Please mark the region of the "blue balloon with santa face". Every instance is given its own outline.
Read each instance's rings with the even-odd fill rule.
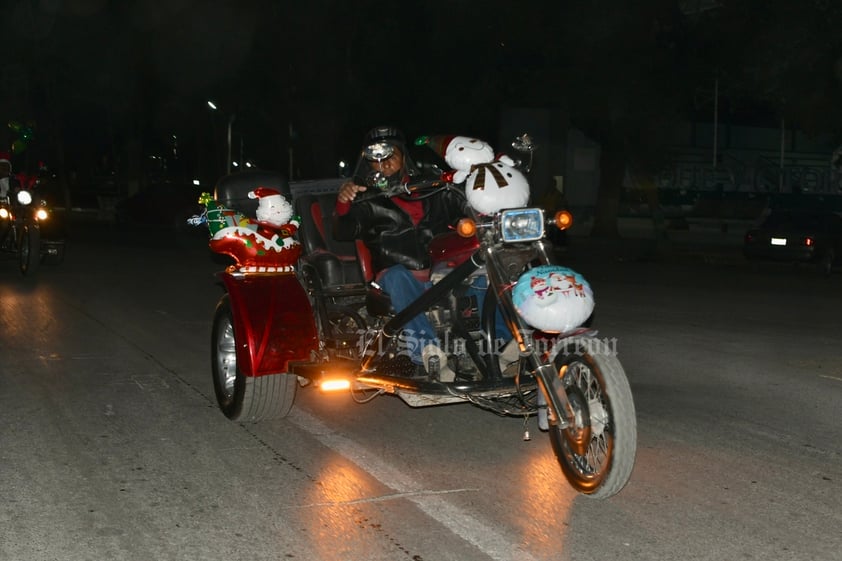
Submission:
[[[530,269],[520,276],[513,290],[512,296],[514,305],[524,321],[532,327],[541,331],[553,333],[563,333],[580,326],[590,317],[595,304],[592,289],[582,275],[569,268],[556,265],[545,265]]]

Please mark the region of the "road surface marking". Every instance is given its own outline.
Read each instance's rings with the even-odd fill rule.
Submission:
[[[448,502],[445,493],[421,489],[415,480],[406,476],[403,472],[372,454],[368,454],[362,445],[337,434],[312,415],[296,407],[290,414],[287,420],[309,433],[325,446],[345,457],[385,485],[395,490],[397,494],[389,497],[399,496],[412,502],[429,517],[437,521],[496,561],[537,561],[534,557],[516,545],[504,539],[496,528],[491,527],[460,508]]]

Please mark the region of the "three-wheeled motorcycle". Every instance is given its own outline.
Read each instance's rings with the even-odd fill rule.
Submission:
[[[539,427],[548,433],[553,450],[569,483],[580,493],[601,499],[619,492],[630,478],[636,451],[636,418],[631,390],[616,351],[616,340],[601,338],[587,325],[593,309],[593,291],[580,273],[559,264],[546,235],[551,228],[567,228],[573,219],[564,211],[552,216],[528,204],[528,183],[515,161],[494,160],[466,166],[459,185],[453,182],[453,174],[426,180],[412,180],[376,196],[432,197],[440,190],[454,190],[466,196],[468,215],[450,232],[436,237],[430,247],[430,269],[417,273],[433,283],[423,295],[403,310],[396,311],[371,270],[369,252],[362,242],[338,242],[332,236],[332,214],[340,181],[310,181],[288,185],[280,175],[259,172],[229,175],[218,182],[214,196],[204,195],[205,214],[192,220],[209,226],[211,250],[233,257],[233,264],[218,275],[226,289],[215,310],[211,343],[212,377],[219,408],[232,420],[253,422],[287,415],[299,387],[346,391],[361,404],[383,395],[397,396],[413,408],[466,402],[501,415],[537,418]],[[420,372],[409,360],[402,326],[419,313],[426,314],[441,341],[450,378],[440,377],[444,364],[430,364]],[[293,202],[287,223],[273,232],[259,218],[258,188]],[[505,189],[525,185],[527,192],[513,199]],[[498,333],[496,314],[502,314],[508,333]]]

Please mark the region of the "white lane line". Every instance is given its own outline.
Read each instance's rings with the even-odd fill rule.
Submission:
[[[839,377],[827,375],[819,375],[820,378],[823,378],[837,381],[842,382],[842,377]]]
[[[424,495],[428,496],[469,492],[478,492],[480,489],[472,488],[474,489],[467,488],[465,489],[459,489],[432,491],[433,490],[405,493],[395,493],[366,498],[343,501],[336,501],[320,503],[312,503],[287,507],[291,509],[311,508],[318,507],[348,505],[382,502],[398,499],[405,499],[417,496]]]
[[[325,425],[320,420],[299,408],[294,408],[287,420],[314,436],[322,444],[353,462],[382,483],[397,492],[396,495],[411,501],[430,518],[437,521],[496,561],[537,561],[533,556],[500,536],[498,530],[477,519],[469,513],[447,501],[446,493],[422,489],[418,483],[393,466],[372,454],[368,453],[363,446],[334,432]]]

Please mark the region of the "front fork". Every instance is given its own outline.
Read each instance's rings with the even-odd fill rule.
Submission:
[[[575,413],[567,396],[562,379],[551,362],[546,362],[536,347],[529,327],[523,323],[512,301],[512,292],[513,284],[503,277],[503,271],[510,271],[501,261],[498,252],[492,247],[486,247],[485,254],[489,286],[489,290],[495,290],[498,302],[508,327],[518,344],[521,356],[528,360],[529,368],[540,384],[539,405],[548,404],[556,414],[554,415],[560,429],[566,429],[574,423]],[[550,264],[549,253],[543,239],[534,243],[536,257],[543,264]],[[539,409],[539,424],[547,421],[541,419],[541,409]]]

